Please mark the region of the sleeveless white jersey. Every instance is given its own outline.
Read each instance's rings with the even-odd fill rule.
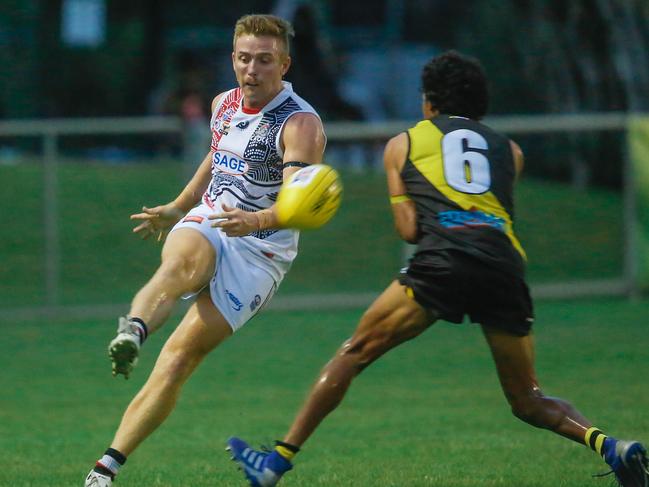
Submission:
[[[283,81],[284,89],[259,111],[243,108],[243,91],[239,88],[225,92],[215,108],[210,125],[212,133],[212,179],[202,201],[217,212],[222,210],[222,204],[248,211],[255,211],[268,208],[274,204],[282,183],[283,159],[280,143],[282,128],[291,115],[301,112],[317,113],[308,103],[294,93],[290,83]],[[296,257],[299,232],[295,230],[283,229],[279,230],[262,230],[243,237],[237,237],[249,252],[246,257],[262,263],[266,267],[270,266],[278,283]]]

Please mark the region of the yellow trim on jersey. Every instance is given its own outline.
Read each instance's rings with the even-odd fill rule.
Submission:
[[[396,204],[404,202],[409,201],[412,199],[406,195],[397,195],[395,196],[390,196],[390,203],[392,204]]]
[[[489,214],[497,216],[505,221],[504,229],[505,233],[518,252],[526,259],[525,252],[513,231],[511,216],[506,211],[493,193],[489,192],[481,194],[469,194],[458,191],[449,186],[444,176],[443,157],[441,145],[444,134],[430,121],[424,120],[408,130],[410,141],[409,159],[417,169],[443,196],[457,204],[463,209],[468,211],[474,208]]]

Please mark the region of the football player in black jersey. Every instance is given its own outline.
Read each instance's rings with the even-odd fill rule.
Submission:
[[[523,166],[523,153],[518,145],[479,122],[487,112],[488,100],[487,80],[479,61],[450,50],[426,63],[422,73],[424,121],[391,139],[385,148],[384,161],[396,230],[405,241],[416,244],[417,248],[407,268],[378,298],[363,315],[353,336],[343,344],[322,371],[288,433],[271,453],[254,451],[238,438],[229,439],[228,445],[252,486],[273,486],[291,466],[290,461],[324,418],[341,402],[354,378],[379,357],[398,345],[417,336],[439,319],[459,323],[467,316],[481,327],[492,354],[503,390],[515,416],[531,425],[549,430],[594,449],[608,464],[623,487],[648,487],[649,479],[646,450],[638,441],[623,441],[607,436],[565,400],[544,395],[539,385],[534,366],[534,344],[530,333],[533,320],[532,304],[524,276],[525,254],[513,231],[513,185]]]

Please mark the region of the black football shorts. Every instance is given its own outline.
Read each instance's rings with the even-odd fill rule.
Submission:
[[[399,282],[412,290],[415,299],[420,305],[437,313],[441,319],[455,323],[462,323],[466,314],[472,322],[498,328],[517,336],[525,336],[529,334],[533,321],[533,307],[528,287],[523,277],[513,275],[483,262],[476,257],[458,250],[430,250],[415,254],[408,267],[399,275]]]

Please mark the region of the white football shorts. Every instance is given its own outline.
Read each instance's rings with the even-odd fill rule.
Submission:
[[[239,237],[229,237],[219,228],[210,227],[214,221],[206,218],[215,211],[203,203],[190,211],[173,227],[171,231],[181,228],[189,228],[199,231],[212,245],[216,252],[217,259],[215,273],[210,282],[210,293],[212,301],[234,331],[238,330],[269,302],[276,290],[279,283],[272,277],[269,263],[269,269],[265,269],[260,261],[256,260],[251,261],[244,257],[251,251],[242,244]],[[191,294],[183,298],[190,298],[196,294]]]

